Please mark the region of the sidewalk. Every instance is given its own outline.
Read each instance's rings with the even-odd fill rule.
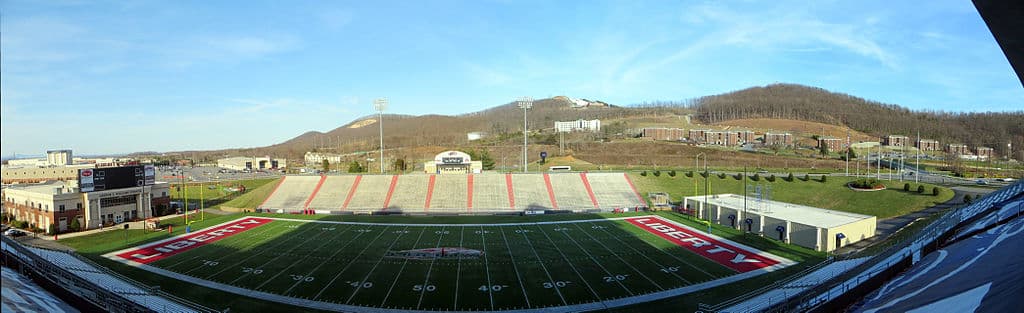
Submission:
[[[56,236],[58,240],[61,239],[72,238],[82,236],[86,236],[98,233],[116,230],[124,229],[124,225],[128,224],[130,229],[143,229],[146,221],[143,220],[139,221],[117,224],[100,228],[96,228],[78,232],[59,234]],[[182,214],[174,214],[158,217],[155,218],[158,220],[165,220],[182,216]],[[38,235],[38,239],[54,241],[54,236],[42,235]]]

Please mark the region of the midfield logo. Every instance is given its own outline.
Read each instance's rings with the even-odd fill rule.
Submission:
[[[458,247],[440,247],[438,248],[433,248],[415,249],[395,251],[388,251],[385,255],[385,257],[396,258],[425,260],[434,259],[474,259],[482,257],[484,253],[483,251]]]

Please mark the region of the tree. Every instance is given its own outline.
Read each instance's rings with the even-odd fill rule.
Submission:
[[[656,177],[660,177],[661,173],[661,171],[659,170],[655,170],[654,169],[653,174]]]
[[[970,194],[965,194],[963,198],[963,203],[970,204],[972,202],[972,198]]]
[[[675,177],[677,174],[678,173],[674,170],[670,170],[666,173],[671,177]]]
[[[493,170],[494,168],[495,162],[487,150],[471,150],[466,154],[469,154],[471,159],[481,162],[482,168],[484,170]]]
[[[365,168],[357,161],[352,161],[349,166],[348,168],[348,172],[351,173],[358,173],[365,172]]]
[[[827,175],[824,175],[824,173],[821,177],[820,182],[825,183],[827,180]]]
[[[855,151],[852,147],[849,147],[847,150],[847,151],[849,155],[849,159],[854,159],[858,158],[858,157]]]
[[[407,168],[407,165],[405,160],[404,157],[399,158],[395,159],[392,166],[394,171],[404,172]]]
[[[322,168],[323,172],[329,172],[330,170],[330,164],[329,160],[325,158],[325,159],[322,160]]]
[[[69,226],[69,230],[73,232],[76,232],[80,230],[80,224],[77,218],[72,218],[72,220]]]
[[[794,176],[792,172],[791,171],[788,175],[786,180],[790,182],[794,181]]]
[[[773,151],[774,155],[778,155],[780,151],[782,148],[782,146],[778,144],[773,144],[769,146],[770,150]]]
[[[828,146],[826,144],[822,143],[820,143],[819,146],[819,152],[820,154],[823,158],[827,156],[829,152]]]

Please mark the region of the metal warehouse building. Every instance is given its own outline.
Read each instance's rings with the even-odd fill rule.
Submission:
[[[707,195],[705,205],[705,196],[685,197],[684,206],[695,211],[699,217],[715,223],[759,234],[763,236],[821,251],[831,251],[873,236],[876,228],[876,217],[872,216],[824,209],[801,205],[768,200],[759,200],[755,198],[732,194]]]

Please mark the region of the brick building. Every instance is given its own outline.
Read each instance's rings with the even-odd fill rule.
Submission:
[[[948,153],[952,153],[958,155],[965,155],[969,154],[969,151],[967,146],[963,144],[947,144],[946,148],[946,152]]]
[[[737,133],[732,131],[706,131],[704,143],[709,145],[728,146],[737,146],[739,143],[739,137]]]
[[[823,145],[826,146],[829,152],[837,152],[843,149],[844,141],[843,139],[831,137],[823,137],[818,139],[818,148],[822,147]]]
[[[646,139],[657,140],[668,140],[675,141],[682,140],[686,139],[688,134],[686,130],[678,128],[643,128],[641,132],[641,137]]]
[[[922,151],[938,151],[940,148],[939,142],[937,140],[925,139],[920,139],[915,142],[915,147]]]
[[[687,137],[692,141],[698,143],[704,143],[706,139],[704,134],[710,130],[694,129],[689,129]]]
[[[6,187],[3,191],[3,203],[5,212],[13,215],[15,219],[28,222],[30,226],[46,230],[52,224],[58,232],[67,232],[76,218],[81,230],[96,228],[105,225],[153,217],[155,212],[165,208],[170,205],[169,184],[160,182],[150,186],[125,188],[99,191],[81,192],[77,185],[77,181],[55,181],[39,184],[19,184]]]
[[[754,132],[752,131],[737,131],[738,140],[739,144],[754,143],[756,142],[756,136]]]
[[[909,142],[909,138],[907,136],[899,135],[890,135],[883,138],[884,145],[891,146],[902,147],[907,146]]]
[[[975,149],[975,153],[981,161],[982,160],[987,160],[993,157],[994,155],[994,151],[992,148],[988,147],[976,147]]]
[[[793,135],[789,133],[773,133],[769,132],[764,134],[764,144],[770,146],[775,145],[788,146],[792,146],[794,141]]]

